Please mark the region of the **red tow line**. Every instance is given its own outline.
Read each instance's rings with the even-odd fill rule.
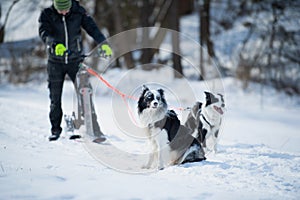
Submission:
[[[119,95],[120,95],[125,104],[130,115],[136,126],[138,124],[135,119],[134,115],[131,109],[126,100],[126,98],[136,100],[136,101],[139,99],[133,96],[127,95],[123,93],[119,90],[113,86],[100,75],[97,72],[90,68],[87,68],[88,73],[89,73],[94,76],[98,78],[100,80],[109,88]]]
[[[95,71],[91,68],[87,68],[88,73],[96,77],[101,81],[109,88],[112,90],[122,98],[132,119],[137,126],[137,124],[134,115],[126,100],[126,98],[136,100],[134,101],[138,101],[138,98],[133,96],[127,95],[122,92],[113,86],[100,75]],[[184,111],[189,110],[190,108],[172,107],[172,108],[177,110]]]
[[[96,77],[100,80],[109,88],[119,95],[123,98],[127,98],[132,99],[137,101],[139,99],[133,96],[127,95],[123,93],[119,90],[113,86],[100,75],[97,72],[90,68],[88,68],[87,71],[92,75]]]

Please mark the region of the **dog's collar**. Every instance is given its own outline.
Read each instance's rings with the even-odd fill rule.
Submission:
[[[210,124],[208,120],[207,120],[203,114],[201,114],[202,117],[207,124],[212,128],[214,126]]]

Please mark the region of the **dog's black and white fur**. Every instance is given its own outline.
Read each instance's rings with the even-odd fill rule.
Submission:
[[[217,146],[219,130],[220,128],[225,107],[224,99],[223,95],[219,94],[213,94],[209,92],[205,92],[205,103],[198,102],[193,106],[189,114],[185,123],[185,126],[193,130],[192,135],[200,141],[206,153],[212,151],[217,152]]]
[[[142,93],[138,101],[138,114],[140,122],[145,128],[152,149],[147,164],[143,167],[148,168],[155,167],[156,163],[159,170],[167,166],[189,162],[201,161],[205,159],[203,150],[200,144],[192,135],[192,131],[189,129],[181,125],[176,113],[172,110],[168,110],[168,106],[164,94],[164,90],[160,89],[156,90],[151,90],[145,86],[144,87]]]

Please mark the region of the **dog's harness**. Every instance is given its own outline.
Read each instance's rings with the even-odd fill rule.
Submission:
[[[201,107],[202,109],[202,103],[198,102],[199,103],[198,108],[197,114],[195,115],[198,115],[199,114],[201,118],[202,115],[202,117],[206,123],[211,127],[209,128],[215,127],[209,123],[209,122],[201,112],[202,111]],[[196,120],[197,118],[197,117],[193,115]]]
[[[180,122],[178,118],[177,119],[177,114],[172,110],[168,110],[165,117],[161,120],[156,122],[153,124],[149,124],[148,126],[149,128],[158,127],[161,129],[166,129],[168,134],[168,140],[171,141],[175,138],[176,135],[180,125]]]
[[[208,120],[207,120],[203,114],[200,114],[201,117],[202,115],[202,117],[206,123],[211,127],[209,128],[213,128],[214,126],[210,124]]]

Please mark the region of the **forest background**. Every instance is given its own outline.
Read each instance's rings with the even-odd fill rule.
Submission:
[[[147,1],[141,0],[100,0],[95,1],[81,0],[80,3],[84,5],[108,38],[122,32],[142,27],[155,27],[169,29],[186,34],[200,44],[200,48],[192,50],[197,52],[193,59],[198,61],[195,67],[200,71],[199,76],[189,78],[195,78],[200,80],[214,78],[218,75],[208,74],[212,65],[216,65],[222,77],[232,76],[243,81],[242,88],[247,89],[249,81],[261,83],[262,87],[266,85],[271,86],[290,94],[300,94],[300,2],[291,0],[282,1],[276,0],[244,0],[238,1],[222,0],[151,0]],[[32,33],[24,33],[24,38],[15,38],[13,32],[20,31],[20,26],[25,25],[30,21],[37,23],[36,15],[32,15],[32,19],[20,14],[20,8],[24,12],[38,13],[44,8],[52,4],[51,0],[16,0],[12,1],[4,0],[0,4],[0,83],[22,83],[41,78],[41,74],[45,74],[46,66],[46,59],[45,48],[37,34],[38,30],[32,29]],[[112,67],[131,69],[144,64],[151,63],[170,64],[178,74],[174,73],[175,78],[186,77],[184,68],[189,67],[186,62],[182,62],[182,56],[171,52],[167,55],[161,56],[159,49],[144,48],[124,54],[117,58]],[[140,33],[136,32],[137,38],[141,38],[139,42],[143,43],[148,42],[160,45],[168,37],[172,37],[170,44],[174,50],[181,52],[185,55],[179,35],[168,36],[168,31],[160,31],[150,37],[150,33],[145,30]],[[188,34],[182,29],[181,18],[193,15],[191,22],[198,27],[196,31]],[[85,47],[90,50],[95,45],[91,39],[85,35]],[[123,40],[121,46],[126,47],[130,41]],[[144,66],[143,70],[152,70],[151,66]],[[97,69],[102,70],[97,63],[92,63]],[[118,47],[113,50],[118,52]]]

